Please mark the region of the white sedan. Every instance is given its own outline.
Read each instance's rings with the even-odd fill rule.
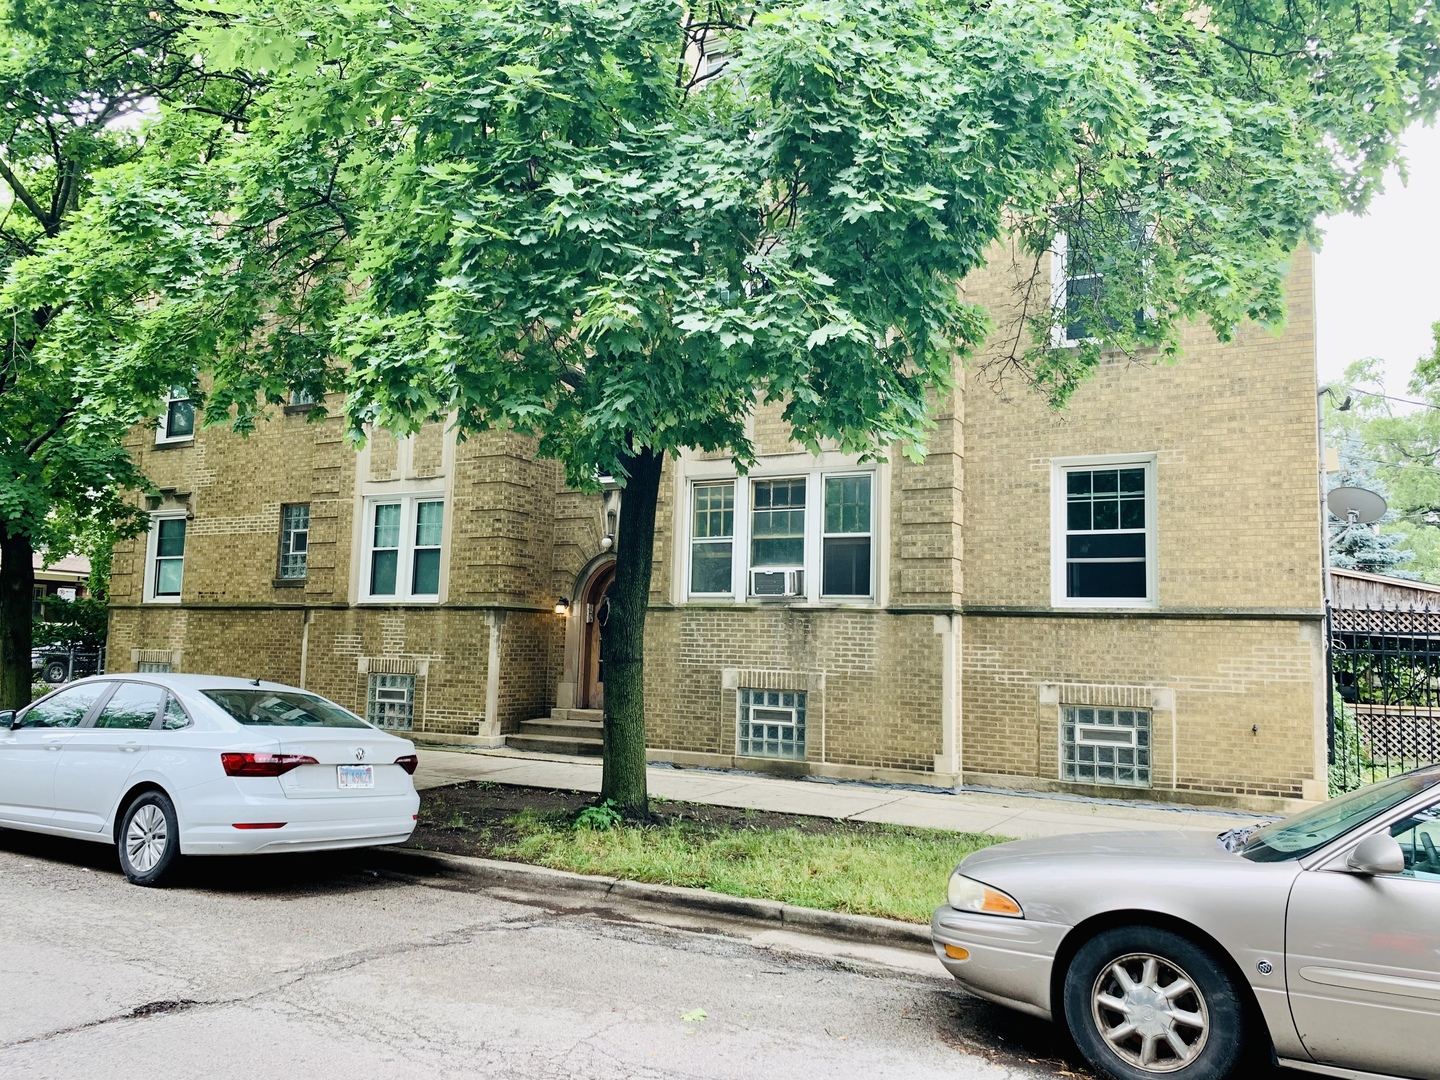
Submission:
[[[257,680],[189,674],[130,674],[92,677],[58,689],[17,712],[0,711],[0,826],[116,845],[122,869],[133,884],[154,885],[180,856],[324,850],[404,842],[415,829],[419,801],[411,778],[418,763],[413,743],[382,731],[325,698],[289,686]]]

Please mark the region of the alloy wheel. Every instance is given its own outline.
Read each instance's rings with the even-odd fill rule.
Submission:
[[[126,830],[125,845],[127,859],[135,871],[141,874],[147,873],[155,867],[164,854],[168,843],[168,830],[165,816],[160,807],[152,803],[145,803],[133,814]]]
[[[1149,953],[1132,953],[1117,958],[1100,971],[1090,996],[1095,1027],[1113,1052],[1132,1067],[1154,1073],[1174,1072],[1192,1063],[1203,1050],[1210,1031],[1209,1011],[1195,981],[1169,959]]]

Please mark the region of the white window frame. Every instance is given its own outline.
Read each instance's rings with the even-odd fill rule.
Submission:
[[[1144,453],[1095,455],[1051,459],[1051,606],[1058,608],[1106,608],[1146,610],[1158,608],[1158,514],[1157,453]],[[1145,531],[1146,597],[1118,597],[1114,598],[1072,597],[1067,596],[1067,474],[1072,471],[1113,467],[1143,468],[1145,472]]]
[[[881,603],[882,528],[888,508],[885,492],[886,473],[879,467],[840,462],[830,465],[819,463],[809,455],[786,455],[783,459],[763,460],[746,476],[707,467],[718,463],[690,462],[692,469],[685,477],[682,512],[677,516],[681,556],[679,596],[686,602],[704,603],[773,604],[873,607]],[[796,596],[752,596],[750,590],[753,486],[755,482],[804,478],[806,482],[804,547],[803,574],[804,594]],[[826,477],[865,475],[871,477],[870,576],[871,592],[866,596],[823,596],[824,495]],[[730,480],[735,483],[734,532],[732,539],[732,582],[727,593],[698,593],[691,590],[691,561],[695,486]],[[866,534],[837,534],[857,537]]]
[[[414,594],[413,589],[415,541],[418,507],[422,503],[439,503],[443,506],[447,500],[442,491],[424,491],[392,494],[372,494],[364,496],[364,510],[362,521],[359,593],[361,603],[439,603],[445,590],[449,518],[442,509],[439,580],[436,594]],[[397,559],[396,593],[392,594],[371,594],[374,529],[376,506],[401,504],[401,529]]]
[[[156,563],[158,556],[159,522],[166,520],[189,520],[189,512],[185,510],[152,511],[150,528],[147,537],[143,593],[143,601],[147,603],[180,603],[183,595],[185,570],[185,562],[188,558],[191,539],[190,528],[186,525],[185,548],[180,557],[181,567],[181,592],[173,595],[157,595],[155,591],[156,585]]]
[[[156,444],[170,444],[194,441],[194,423],[192,419],[192,429],[190,433],[171,436],[168,431],[168,422],[172,403],[183,401],[191,402],[192,398],[189,390],[179,387],[172,387],[167,393],[157,426],[155,440]]]
[[[1072,279],[1069,274],[1068,235],[1060,231],[1053,238],[1051,249],[1051,304],[1058,317],[1051,329],[1051,345],[1056,348],[1070,348],[1102,340],[1093,336],[1074,340],[1068,336],[1068,282]],[[1143,226],[1146,242],[1153,242],[1156,232],[1154,222],[1146,222]],[[1075,280],[1101,278],[1105,276],[1101,273],[1075,275]],[[1154,319],[1155,309],[1147,304],[1143,312],[1146,319]]]
[[[741,503],[740,490],[747,480],[743,477],[692,479],[687,486],[686,524],[685,571],[688,591],[693,571],[694,552],[697,545],[715,547],[728,543],[730,549],[732,573],[729,587],[721,592],[702,593],[697,591],[689,593],[697,598],[710,599],[722,599],[735,593],[735,570],[738,554],[736,547],[736,534],[740,527],[738,517],[739,507]],[[731,512],[732,518],[732,531],[728,538],[710,536],[698,537],[694,535],[696,489],[703,487],[715,487],[728,484],[733,492]]]
[[[288,581],[305,581],[308,577],[308,562],[310,523],[310,503],[284,503],[280,509],[280,550],[276,573],[278,579]],[[303,529],[295,528],[287,531],[285,510],[304,506],[306,513],[306,524]],[[297,574],[286,574],[286,556],[302,555],[301,572]],[[301,532],[305,537],[305,549],[298,552],[293,549],[294,537]],[[287,539],[290,543],[287,551]]]

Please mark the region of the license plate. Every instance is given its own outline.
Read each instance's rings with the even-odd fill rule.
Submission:
[[[342,789],[349,788],[374,788],[373,765],[338,765],[338,787]]]

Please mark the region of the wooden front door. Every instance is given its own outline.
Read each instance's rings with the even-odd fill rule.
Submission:
[[[603,671],[600,656],[602,610],[615,576],[613,563],[595,574],[585,595],[581,614],[585,620],[582,639],[581,675],[579,700],[581,708],[604,709]]]

